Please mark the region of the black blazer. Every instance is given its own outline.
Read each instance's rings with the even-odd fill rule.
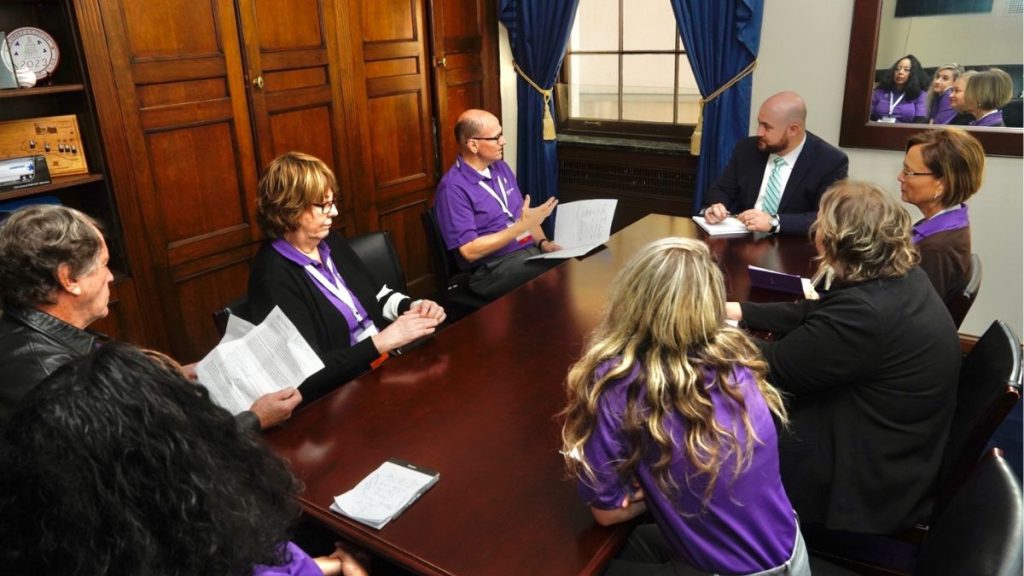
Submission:
[[[791,427],[780,438],[780,462],[783,484],[802,522],[824,524],[827,528],[870,533],[894,533],[930,516],[934,488],[956,401],[960,356],[958,334],[949,314],[924,272],[915,267],[903,278],[881,279],[835,288],[816,302],[762,304],[742,303],[743,319],[749,327],[784,334],[780,340],[762,344],[773,384],[788,393]]]
[[[848,173],[848,159],[845,153],[810,132],[806,132],[806,141],[783,192],[779,208],[780,233],[793,234],[806,234],[816,217],[821,197],[827,188],[836,181],[846,178]],[[727,166],[705,196],[705,207],[721,202],[733,215],[752,208],[757,200],[769,154],[757,150],[757,136],[743,139],[736,146]]]
[[[350,347],[350,332],[345,318],[322,293],[304,269],[280,255],[267,240],[260,248],[253,261],[248,288],[249,302],[253,323],[260,322],[278,305],[326,366],[301,383],[302,405],[309,403],[368,370],[371,362],[380,356],[370,337]],[[331,250],[331,257],[348,287],[363,306],[377,327],[382,330],[389,324],[382,314],[382,303],[392,296],[402,297],[398,313],[408,310],[412,300],[395,292],[380,293],[384,284],[368,269],[352,250],[345,239],[332,232],[325,240]]]

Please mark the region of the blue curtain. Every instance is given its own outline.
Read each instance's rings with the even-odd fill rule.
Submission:
[[[748,66],[758,55],[764,0],[670,0],[699,90],[705,96],[712,93]],[[723,170],[737,142],[748,135],[749,119],[751,104],[751,76],[747,77],[704,106],[702,148],[699,160],[694,202],[694,213],[701,208],[705,191]]]
[[[523,72],[544,89],[552,88],[562,61],[579,0],[499,0],[499,18],[508,31],[513,58]],[[536,205],[557,194],[557,144],[555,140],[545,141],[542,136],[542,121],[544,114],[544,98],[517,73],[518,128],[517,153],[517,178],[524,193],[531,195],[531,204]],[[553,218],[548,218],[544,231],[550,236],[553,232]]]

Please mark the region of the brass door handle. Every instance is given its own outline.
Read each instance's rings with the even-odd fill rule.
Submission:
[[[264,80],[262,76],[258,76],[251,81],[252,85],[258,90],[262,90],[264,86]]]
[[[441,68],[445,68],[446,66],[446,57],[442,57],[436,60],[436,67]]]

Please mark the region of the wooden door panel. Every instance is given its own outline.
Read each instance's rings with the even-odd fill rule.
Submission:
[[[418,0],[362,0],[362,13],[363,31],[362,38],[364,43],[389,42],[404,40],[417,40],[421,35],[420,21],[422,16],[422,3]]]
[[[429,136],[422,132],[419,120],[422,106],[422,95],[417,92],[370,98],[369,109],[380,135],[388,135],[373,140],[374,176],[379,201],[384,201],[390,196],[433,185],[433,162],[424,149],[424,139]]]
[[[333,0],[244,0],[240,2],[244,36],[247,41],[246,55],[250,79],[261,78],[264,84],[251,92],[260,155],[259,164],[262,168],[280,153],[298,149],[317,156],[329,164],[342,181],[347,169],[341,161],[341,143],[345,138],[344,119],[340,111],[339,69],[336,55],[336,31]],[[313,120],[317,122],[285,126],[290,121],[307,122]]]
[[[321,158],[334,158],[333,144],[330,133],[320,127],[328,124],[331,112],[327,106],[314,107],[276,113],[271,116],[271,123],[275,152],[279,154],[289,151],[300,151]]]
[[[157,265],[170,266],[251,242],[256,233],[252,224],[255,183],[251,135],[233,6],[229,0],[195,1],[169,0],[140,3],[123,0],[105,0],[100,4],[113,66],[126,126],[128,145],[135,160],[136,191],[147,228],[150,252]]]
[[[220,33],[224,26],[233,26],[233,21],[223,22],[220,18],[224,13],[220,2],[216,0],[148,0],[144,2],[125,0],[118,3],[127,24],[126,30],[129,50],[133,57],[139,59],[168,56],[174,59],[221,52],[222,43]]]
[[[458,152],[458,145],[454,137],[454,125],[461,113],[468,108],[486,109],[500,118],[501,114],[498,82],[497,31],[497,19],[493,0],[431,0],[432,14],[432,32],[435,69],[433,89],[437,99],[438,136],[441,154],[441,169],[446,170],[453,164]]]
[[[213,312],[246,293],[249,274],[249,253],[243,252],[230,259],[223,259],[215,264],[205,263],[200,270],[190,274],[191,270],[175,270],[175,303],[184,320],[175,349],[181,362],[197,361],[210,351],[220,339],[212,320]]]
[[[281,49],[293,49],[297,47],[308,46],[319,48],[324,45],[320,13],[321,8],[319,0],[255,0],[254,5],[260,48],[264,51],[271,51]]]

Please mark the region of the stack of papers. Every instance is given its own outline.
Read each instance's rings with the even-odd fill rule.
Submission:
[[[199,382],[209,390],[211,399],[220,406],[235,414],[249,409],[258,397],[290,387],[296,387],[312,374],[322,369],[324,365],[296,328],[279,307],[275,307],[260,325],[256,326],[234,315],[230,316],[225,334],[220,343],[195,366]]]
[[[336,497],[329,509],[376,529],[380,529],[403,511],[422,494],[438,481],[440,473],[396,459],[389,459],[352,489]]]
[[[561,250],[533,256],[527,259],[561,259],[582,256],[608,241],[617,203],[616,199],[597,199],[558,204],[553,241],[561,246]]]
[[[712,236],[746,234],[750,233],[746,226],[733,216],[729,216],[724,220],[716,224],[709,224],[703,216],[694,216],[692,219],[706,232]]]

